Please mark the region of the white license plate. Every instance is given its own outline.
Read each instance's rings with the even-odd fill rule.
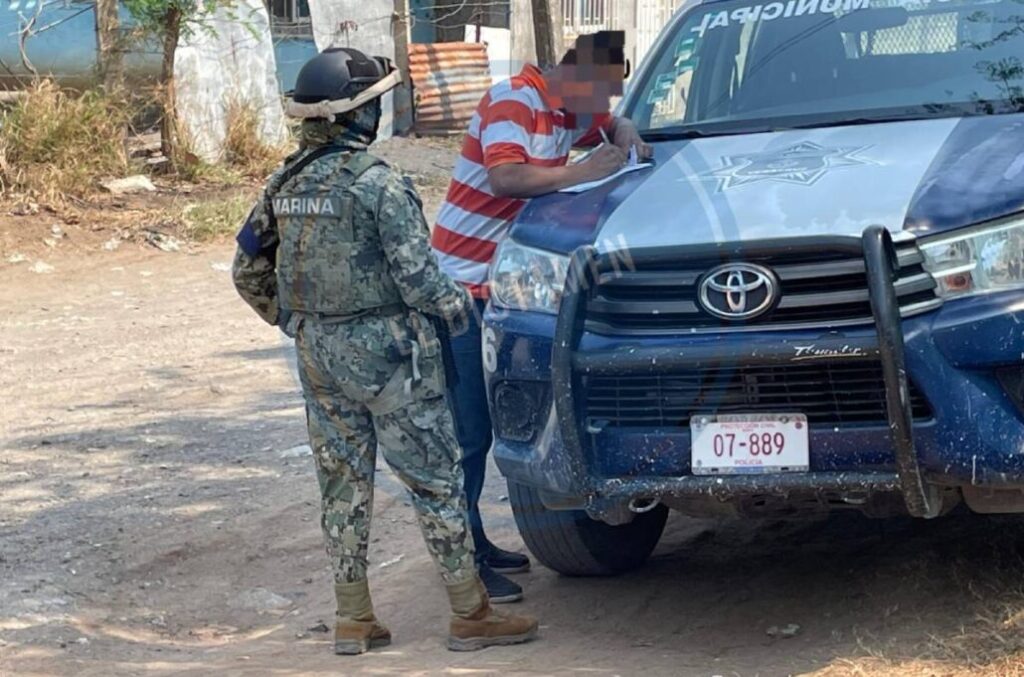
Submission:
[[[691,466],[694,475],[728,474],[745,474],[807,471],[809,467],[809,438],[807,418],[804,414],[742,414],[738,415],[694,415],[691,419]]]

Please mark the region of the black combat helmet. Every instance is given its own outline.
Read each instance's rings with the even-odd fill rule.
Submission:
[[[294,90],[288,94],[296,104],[313,104],[327,101],[331,102],[352,99],[362,92],[386,79],[394,72],[394,68],[389,60],[383,57],[370,57],[355,49],[349,48],[332,47],[319,54],[306,63],[299,72]]]
[[[290,116],[305,120],[325,120],[334,123],[341,114],[347,118],[346,126],[365,137],[367,144],[376,138],[381,116],[380,97],[402,82],[401,75],[386,57],[370,57],[352,48],[331,47],[307,62],[299,72],[294,90],[288,93],[284,111]],[[360,108],[359,114],[347,115]]]

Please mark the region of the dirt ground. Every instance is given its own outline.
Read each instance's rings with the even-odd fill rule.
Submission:
[[[804,521],[696,521],[674,516],[649,566],[617,579],[567,579],[539,566],[519,578],[528,595],[519,608],[542,618],[542,637],[532,645],[453,655],[442,648],[447,619],[443,591],[428,559],[404,492],[383,465],[378,477],[370,571],[379,615],[391,625],[396,641],[389,649],[354,658],[333,657],[325,630],[333,615],[330,575],[319,532],[317,492],[288,344],[278,332],[261,324],[233,292],[229,272],[230,242],[169,253],[131,242],[111,252],[95,245],[103,241],[70,228],[57,248],[33,244],[52,224],[42,215],[0,218],[0,368],[0,675],[638,675],[647,676],[1024,675],[1024,566],[1020,554],[1024,519],[959,516],[926,523],[907,520],[869,521],[850,514]],[[451,145],[396,142],[384,150],[419,176],[433,214],[451,159]],[[497,543],[521,550],[500,476],[493,471],[484,494],[485,518]],[[30,261],[8,263],[14,248],[31,252]],[[34,273],[35,260],[53,269]]]

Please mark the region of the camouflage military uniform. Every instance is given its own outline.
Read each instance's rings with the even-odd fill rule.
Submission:
[[[300,373],[307,406],[307,421],[322,497],[322,525],[337,584],[366,580],[376,449],[408,488],[428,547],[449,586],[474,578],[473,541],[468,531],[459,449],[444,392],[444,373],[435,332],[423,314],[452,317],[467,310],[467,293],[440,272],[431,253],[418,195],[391,168],[365,154],[365,143],[347,136],[344,126],[306,120],[303,124],[303,146],[268,183],[269,204],[261,198],[244,227],[233,270],[236,289],[267,323],[278,324],[296,339]],[[286,169],[327,144],[343,147],[341,152],[324,155],[284,181]]]

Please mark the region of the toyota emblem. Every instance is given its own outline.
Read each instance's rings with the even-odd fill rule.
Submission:
[[[730,320],[743,320],[755,317],[767,311],[775,301],[777,290],[777,284],[774,276],[770,270],[762,266],[745,263],[728,263],[714,268],[708,272],[700,284],[699,297],[702,305],[711,315]]]

